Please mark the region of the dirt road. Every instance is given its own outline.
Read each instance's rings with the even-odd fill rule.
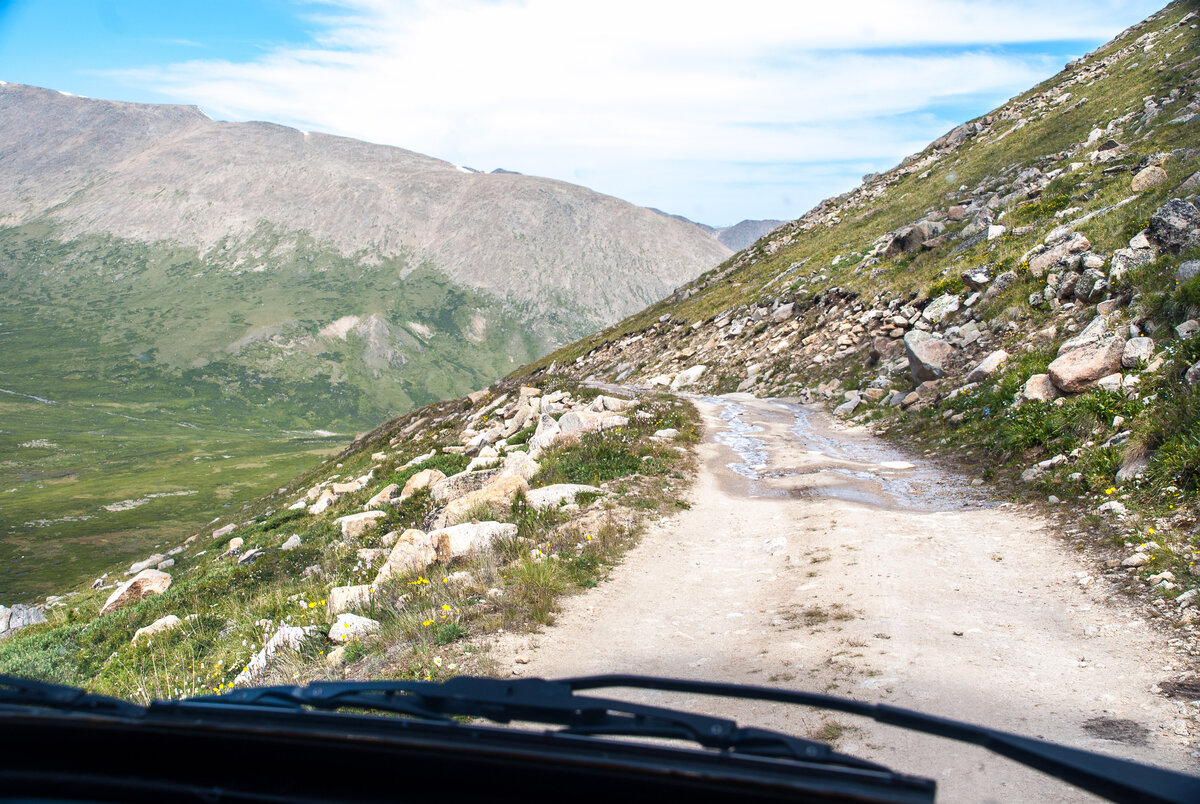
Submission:
[[[491,650],[500,667],[527,676],[553,677],[604,672],[626,672],[780,685],[894,704],[1176,768],[1197,770],[1184,704],[1165,699],[1150,688],[1170,675],[1172,659],[1159,635],[1121,604],[1103,598],[1103,582],[1080,586],[1087,569],[1044,522],[1011,506],[990,503],[963,479],[924,465],[860,431],[832,424],[825,414],[778,402],[738,395],[697,402],[707,422],[691,509],[652,525],[640,543],[600,587],[569,600],[557,623],[541,634],[503,637]],[[637,700],[709,711],[749,723],[837,740],[840,749],[939,780],[940,801],[1035,801],[1090,800],[1089,796],[984,751],[848,717],[769,705],[750,706],[668,694],[621,692]]]

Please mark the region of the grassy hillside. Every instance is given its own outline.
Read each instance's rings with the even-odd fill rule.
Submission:
[[[241,252],[232,249],[223,263],[187,250],[98,237],[62,242],[47,225],[0,230],[0,465],[0,589],[8,596],[50,592],[110,562],[113,554],[135,555],[165,538],[188,534],[221,510],[259,496],[313,463],[324,449],[320,431],[343,439],[403,411],[479,387],[569,337],[569,326],[551,321],[530,328],[525,312],[455,284],[436,271],[390,260],[368,268],[313,246],[251,272],[231,269]],[[153,494],[191,492],[114,513],[103,506]],[[321,330],[349,315],[366,322],[322,337]]]

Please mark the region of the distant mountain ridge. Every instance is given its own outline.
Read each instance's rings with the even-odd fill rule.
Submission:
[[[429,264],[464,285],[531,306],[537,314],[560,313],[565,305],[584,330],[636,311],[730,254],[691,225],[666,223],[651,211],[568,183],[506,172],[478,173],[414,152],[264,123],[214,122],[195,107],[125,103],[84,98],[30,86],[0,84],[0,225],[14,226],[45,218],[59,226],[62,237],[103,234],[145,242],[169,241],[198,249],[203,255],[241,250],[240,268],[255,271],[264,260],[288,255],[299,232],[343,256],[368,261],[402,256],[412,265]]]
[[[667,217],[700,227],[728,248],[735,252],[744,250],[766,235],[788,222],[781,220],[744,220],[734,225],[723,227],[715,227],[693,221],[683,216],[666,212],[652,207],[651,210]]]

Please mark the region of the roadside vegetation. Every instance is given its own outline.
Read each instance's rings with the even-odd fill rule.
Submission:
[[[103,615],[97,614],[113,590],[110,583],[128,579],[123,567],[113,567],[103,589],[78,588],[55,600],[45,613],[49,622],[25,628],[0,641],[0,672],[73,684],[138,701],[225,691],[283,627],[313,629],[295,648],[279,648],[254,683],[305,681],[320,678],[443,678],[475,665],[470,645],[481,636],[507,630],[537,629],[552,622],[563,596],[599,584],[637,538],[644,518],[677,510],[684,502],[699,424],[695,408],[664,394],[645,394],[627,412],[627,424],[554,443],[539,455],[540,469],[528,480],[531,491],[560,482],[595,484],[600,490],[551,507],[532,507],[523,491],[507,502],[473,506],[463,519],[511,523],[517,532],[486,549],[372,583],[398,532],[427,526],[440,508],[427,487],[388,507],[376,526],[354,536],[345,536],[335,519],[358,511],[387,484],[403,485],[421,471],[435,469],[453,476],[469,466],[459,435],[468,420],[490,421],[480,414],[516,387],[500,384],[474,402],[456,399],[421,408],[388,423],[242,512],[221,520],[238,526],[215,539],[206,531],[188,540],[173,557],[171,588]],[[371,584],[369,600],[346,609],[378,623],[377,630],[340,643],[327,638],[332,623],[331,594],[338,587]],[[367,475],[373,479],[317,516],[289,504],[310,486]],[[584,404],[600,393],[564,379],[548,383],[540,392],[559,391]],[[531,426],[498,443],[499,460],[525,448],[535,429]],[[177,627],[133,641],[135,631],[172,614],[182,619]],[[671,437],[653,437],[669,427],[679,432]],[[300,545],[282,549],[295,536]]]

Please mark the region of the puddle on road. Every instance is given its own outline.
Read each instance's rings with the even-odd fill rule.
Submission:
[[[704,400],[719,407],[719,417],[726,425],[713,439],[730,448],[741,460],[725,464],[729,469],[751,482],[752,496],[827,497],[881,508],[932,511],[956,510],[968,505],[991,507],[995,505],[979,493],[937,469],[913,464],[900,451],[874,440],[840,440],[825,432],[814,421],[814,412],[795,404],[774,400],[769,403],[793,416],[789,432],[796,438],[795,449],[806,452],[813,460],[811,466],[800,468],[781,467],[770,470],[771,457],[765,441],[752,435],[764,430],[744,420],[747,408],[734,400],[710,397]],[[801,484],[783,488],[776,481],[789,478],[803,479]]]
[[[752,480],[761,480],[760,472],[766,468],[769,458],[764,442],[749,435],[751,433],[762,432],[762,428],[747,423],[739,417],[747,411],[744,407],[734,402],[717,398],[706,398],[705,401],[721,407],[720,417],[726,424],[726,428],[715,435],[716,441],[728,447],[743,460],[726,464],[728,468],[745,478]]]

